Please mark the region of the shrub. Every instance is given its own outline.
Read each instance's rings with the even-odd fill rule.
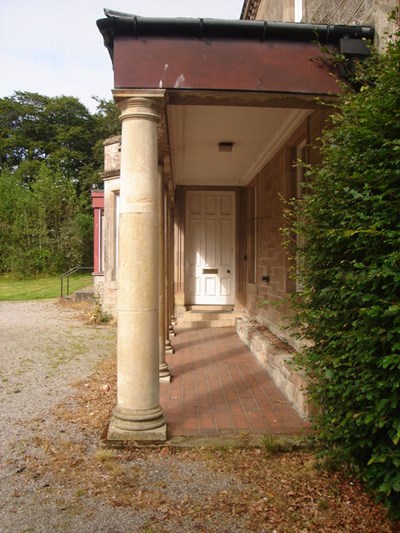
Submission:
[[[400,193],[400,40],[393,40],[384,56],[372,60],[357,70],[357,91],[349,89],[344,92],[332,118],[333,126],[322,135],[322,165],[309,169],[310,191],[295,207],[294,230],[299,235],[298,264],[304,289],[293,297],[297,313],[295,325],[300,335],[313,342],[298,355],[297,361],[309,377],[311,398],[321,406],[321,413],[315,418],[315,427],[330,456],[337,455],[357,468],[365,483],[389,509],[393,517],[400,518]]]

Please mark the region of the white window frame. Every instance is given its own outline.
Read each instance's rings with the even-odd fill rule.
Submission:
[[[105,237],[104,232],[104,209],[100,209],[99,218],[98,236],[99,264],[99,271],[100,273],[104,273],[104,241]]]
[[[112,231],[113,237],[113,255],[112,262],[113,260],[112,271],[112,278],[114,281],[117,280],[118,268],[118,264],[119,256],[118,258],[119,250],[119,226],[120,204],[120,191],[113,191],[113,226]]]

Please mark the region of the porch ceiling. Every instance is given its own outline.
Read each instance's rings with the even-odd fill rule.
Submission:
[[[302,109],[286,108],[272,108],[248,107],[175,105],[169,106],[167,114],[172,166],[176,184],[181,185],[216,186],[243,186],[250,182],[277,150],[294,131],[310,111]],[[219,152],[219,142],[233,142],[232,152]]]

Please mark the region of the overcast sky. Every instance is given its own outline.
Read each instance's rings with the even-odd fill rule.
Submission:
[[[29,91],[51,96],[65,95],[78,97],[92,112],[96,106],[91,97],[111,98],[111,91],[113,84],[111,61],[96,25],[96,20],[104,17],[103,7],[138,15],[153,17],[191,17],[239,19],[244,0],[0,0],[0,97],[11,96],[15,90]]]

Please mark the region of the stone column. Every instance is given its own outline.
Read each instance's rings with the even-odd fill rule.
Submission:
[[[165,350],[166,354],[171,355],[174,353],[174,348],[172,343],[170,339],[170,289],[169,266],[169,249],[170,245],[169,238],[169,230],[170,206],[167,193],[164,198],[165,206],[165,211],[166,215],[165,220],[165,231],[164,233],[166,246],[165,247],[165,252],[164,256],[166,268],[165,269],[165,276],[164,281],[166,298],[165,299]]]
[[[122,127],[118,272],[118,310],[117,351],[118,364],[117,379],[118,398],[109,427],[108,436],[109,440],[135,440],[139,441],[166,440],[166,423],[159,402],[159,204],[159,186],[157,125],[160,117],[155,98],[137,97],[124,98],[120,103]]]
[[[160,225],[160,256],[159,277],[160,293],[159,316],[159,348],[160,352],[159,371],[159,377],[160,381],[167,382],[171,382],[171,374],[166,359],[166,345],[165,341],[166,335],[166,298],[165,275],[166,270],[165,255],[166,246],[165,239],[165,189],[162,176],[160,182],[160,196],[159,203]]]
[[[171,231],[172,209],[172,205],[170,195],[168,195],[167,199],[167,203],[168,209],[167,209],[166,232],[167,252],[166,257],[167,269],[166,267],[167,299],[167,329],[169,338],[171,337],[175,337],[175,331],[172,325],[171,319],[172,315],[173,303],[173,283],[171,273],[172,240],[173,236]]]
[[[184,260],[185,254],[184,231],[185,209],[185,195],[182,189],[178,188],[175,192],[174,229],[173,227],[174,235],[174,276],[175,292],[174,297],[178,316],[182,314],[185,310],[185,295],[184,291],[185,283],[185,264]]]

